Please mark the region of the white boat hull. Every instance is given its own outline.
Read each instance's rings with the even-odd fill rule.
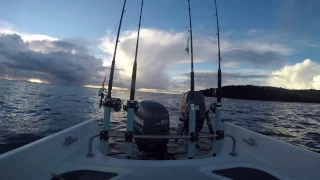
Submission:
[[[228,179],[211,172],[215,170],[239,167],[246,167],[260,170],[279,179],[285,179],[320,180],[320,174],[319,168],[320,162],[320,154],[286,143],[277,140],[228,123],[222,123],[225,133],[230,134],[235,137],[237,145],[236,150],[237,156],[230,156],[232,142],[230,138],[225,138],[223,144],[223,149],[222,153],[215,157],[211,156],[210,152],[206,158],[173,160],[130,160],[111,157],[103,155],[99,150],[99,140],[97,137],[93,142],[93,157],[87,157],[89,139],[94,135],[98,134],[100,128],[95,120],[87,121],[75,126],[44,138],[4,154],[0,155],[0,180],[31,179],[36,180],[51,179],[53,174],[59,175],[67,172],[79,170],[86,170],[118,173],[113,179],[184,179]],[[64,145],[65,138],[70,136],[78,139],[68,146]],[[242,139],[251,138],[255,140],[255,145],[250,145]],[[251,174],[247,174],[249,178]]]

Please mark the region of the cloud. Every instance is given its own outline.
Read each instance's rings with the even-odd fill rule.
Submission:
[[[138,57],[137,88],[164,89],[179,88],[182,80],[177,77],[169,77],[168,70],[178,67],[183,63],[189,63],[190,59],[184,50],[188,35],[186,32],[165,31],[154,29],[141,28]],[[244,63],[254,68],[262,66],[265,68],[272,67],[281,67],[284,63],[283,56],[288,56],[294,54],[294,50],[282,44],[263,42],[255,42],[239,40],[235,41],[225,39],[221,41],[222,64],[226,67],[237,67]],[[119,67],[126,69],[120,73],[124,79],[128,79],[126,85],[129,88],[135,51],[135,47],[137,31],[126,31],[121,33],[117,52],[116,63]],[[194,62],[208,62],[217,63],[217,39],[214,37],[209,37],[194,35]],[[115,37],[108,32],[101,40],[100,48],[109,56],[108,61],[111,62],[114,49]]]
[[[99,48],[104,52],[98,56],[96,50],[92,50],[89,46],[95,46],[96,41],[78,38],[66,39],[59,39],[44,35],[28,35],[24,33],[16,33],[15,31],[7,30],[0,33],[0,77],[11,75],[17,78],[38,78],[53,83],[77,85],[93,85],[100,84],[104,76],[109,74],[109,67],[105,66],[106,64],[110,66],[114,50],[115,36],[108,32],[104,37],[100,39]],[[136,88],[145,89],[150,89],[173,90],[189,88],[184,82],[187,78],[185,74],[175,75],[169,75],[169,71],[182,65],[190,62],[190,58],[184,50],[186,46],[186,42],[188,35],[186,32],[165,31],[162,30],[142,28],[140,34],[139,50],[137,58],[138,63],[137,84]],[[221,42],[222,62],[222,66],[231,68],[240,67],[244,64],[249,67],[256,68],[262,66],[265,68],[272,67],[280,67],[284,62],[283,57],[294,54],[294,50],[282,44],[263,42],[225,39]],[[122,80],[122,87],[130,88],[131,82],[132,68],[135,55],[135,47],[137,32],[128,30],[121,33],[117,52],[116,63],[116,68],[123,68],[124,71],[115,71],[115,78],[114,86],[120,86],[120,77]],[[217,63],[217,39],[214,37],[209,37],[194,35],[194,62],[208,62]],[[239,82],[249,84],[262,84],[265,80],[265,76],[251,76],[246,73],[232,73],[224,72],[223,83],[228,84],[238,84]],[[216,82],[215,73],[211,74],[204,74],[196,69],[196,71],[201,74],[196,74],[196,83],[197,87],[206,88],[215,86]],[[247,80],[243,81],[239,81],[240,78]],[[185,72],[190,71],[186,68]]]
[[[107,69],[107,67],[103,67],[103,61],[90,54],[86,46],[62,40],[53,40],[47,37],[49,36],[29,36],[34,38],[28,41],[24,40],[22,36],[18,34],[6,33],[0,33],[0,61],[1,67],[0,76],[13,76],[18,79],[38,78],[53,83],[75,85],[84,85],[90,83],[101,83]],[[38,38],[42,40],[33,40]]]
[[[221,32],[221,35],[228,36],[232,35],[236,32],[233,30],[225,32]]]
[[[222,62],[222,66],[225,67],[231,68],[235,68],[239,67],[239,64],[236,62],[225,62],[227,63]]]
[[[250,38],[250,41],[255,43],[258,42],[263,43],[270,42],[274,42],[271,44],[275,45],[284,44],[290,44],[291,48],[289,48],[284,46],[278,47],[282,50],[281,51],[288,55],[296,54],[302,48],[306,48],[310,49],[310,47],[313,48],[317,49],[320,47],[319,44],[319,39],[318,32],[316,31],[307,33],[303,30],[306,28],[303,25],[301,28],[299,24],[295,24],[290,28],[286,29],[287,27],[275,29],[274,30],[258,29],[251,29],[245,32],[244,36],[241,37],[246,38]],[[319,30],[320,26],[319,22],[319,27],[315,30]],[[269,48],[271,43],[268,44]],[[305,34],[309,35],[307,36],[303,35]],[[294,50],[294,49],[298,49],[299,50]],[[314,19],[318,19],[317,17]],[[257,46],[255,47],[259,47],[261,46]],[[265,47],[260,47],[263,48]]]
[[[275,53],[270,51],[264,52],[257,52],[248,50],[238,49],[234,49],[236,50],[231,50],[223,54],[224,59],[237,61],[236,60],[244,62],[251,64],[255,67],[267,66],[268,65],[276,62],[279,64],[273,64],[276,65],[283,64],[282,59]]]
[[[222,86],[229,85],[263,85],[268,78],[270,77],[269,75],[261,74],[247,74],[228,72],[222,72]],[[216,71],[196,71],[195,74],[195,85],[197,90],[215,87],[217,87],[217,78],[218,76]],[[182,78],[186,79],[190,77],[190,73],[185,73],[181,74]],[[187,90],[189,87],[189,80],[185,82],[187,85]]]
[[[245,33],[249,36],[251,36],[259,34],[265,31],[262,29],[251,29],[249,30]]]
[[[272,75],[268,81],[268,84],[271,86],[281,87],[291,89],[320,89],[320,64],[316,62],[311,61],[310,59],[307,59],[303,61],[304,62],[293,64],[295,65],[288,65],[279,70],[272,72]]]
[[[137,81],[137,88],[166,89],[170,84],[170,79],[166,72],[171,67],[188,58],[184,51],[184,45],[180,47],[180,44],[185,44],[186,40],[185,34],[181,33],[174,34],[169,32],[145,29],[142,29],[140,33],[139,49],[137,57],[138,66]],[[131,80],[132,68],[135,55],[135,47],[137,32],[135,31],[126,31],[122,33],[118,47],[116,61],[119,67],[124,68],[125,72],[120,72],[125,79]],[[115,38],[107,36],[102,39],[101,48],[110,55],[110,62],[113,54]],[[127,81],[126,86],[130,86],[130,81]]]
[[[54,41],[59,39],[45,35],[39,34],[34,34],[20,33],[16,31],[10,30],[12,29],[2,28],[4,29],[0,29],[0,33],[2,34],[9,35],[15,35],[15,34],[20,36],[23,41],[34,41],[39,40],[39,41],[43,40],[47,40]],[[0,25],[1,27],[1,22]]]
[[[292,41],[292,42],[302,46],[305,46],[309,48],[314,48],[318,49],[320,47],[317,43],[313,43],[312,41],[304,39],[305,40],[298,40],[296,39]]]

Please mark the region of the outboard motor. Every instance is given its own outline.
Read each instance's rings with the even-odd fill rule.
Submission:
[[[196,132],[197,132],[201,131],[203,124],[206,118],[206,114],[205,98],[202,92],[200,91],[194,91],[194,101],[195,106],[198,106],[199,108],[200,109],[196,110]],[[191,104],[190,98],[191,96],[191,92],[189,91],[185,93],[184,93],[181,98],[181,113],[180,121],[184,122],[187,133],[188,131],[188,118],[189,120],[188,110],[189,104]]]
[[[138,101],[138,108],[135,113],[134,120],[134,124],[133,131],[134,135],[169,135],[169,113],[165,106],[158,102],[148,100]],[[154,156],[162,160],[167,152],[167,147],[168,139],[135,139],[136,144],[140,152],[147,156]]]

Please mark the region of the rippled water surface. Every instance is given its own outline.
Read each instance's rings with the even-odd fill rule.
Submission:
[[[63,86],[14,81],[0,80],[0,154],[67,128],[89,119],[96,119],[100,125],[102,122],[103,110],[98,108],[99,97],[97,95],[98,90],[88,88],[68,86]],[[303,147],[320,153],[320,104],[293,103],[275,102],[252,101],[229,99],[223,99],[223,119],[227,121],[260,133]],[[172,131],[177,127],[179,112],[179,95],[136,92],[136,99],[149,99],[156,100],[164,104],[170,112],[170,124]],[[114,132],[125,131],[126,127],[126,116],[125,112],[112,112],[112,120],[111,127]],[[129,97],[127,91],[114,91],[114,97],[119,97],[125,100]],[[122,139],[115,139],[110,143],[115,149],[120,151],[122,143]],[[207,105],[214,100],[213,98],[206,98]]]

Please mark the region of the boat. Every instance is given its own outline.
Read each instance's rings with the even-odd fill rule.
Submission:
[[[320,162],[320,154],[278,140],[243,128],[227,122],[222,122],[220,47],[218,47],[219,63],[218,75],[217,102],[213,104],[215,115],[213,133],[199,134],[196,130],[196,119],[199,108],[195,103],[194,78],[192,52],[192,34],[190,0],[188,0],[190,25],[191,55],[191,81],[190,98],[187,105],[188,129],[187,134],[169,134],[166,130],[169,126],[168,112],[162,104],[154,101],[136,101],[134,97],[137,65],[137,52],[143,4],[142,0],[141,7],[135,58],[133,70],[130,99],[123,108],[127,113],[127,130],[125,134],[110,134],[110,111],[119,111],[122,107],[121,99],[111,97],[112,82],[116,50],[112,62],[107,95],[105,96],[104,81],[99,92],[101,99],[100,104],[104,109],[104,121],[102,131],[96,120],[89,120],[26,145],[0,155],[0,180],[12,180],[27,179],[38,180],[49,179],[53,180],[90,179],[176,179],[232,179],[236,180],[240,179],[285,180],[289,179],[302,180],[320,180],[320,174],[319,168]],[[183,139],[187,144],[185,156],[174,157],[166,148],[166,143],[172,139]],[[123,138],[125,145],[125,154],[110,154],[109,140],[115,137]],[[200,155],[197,151],[197,143],[201,140],[211,142],[211,146],[206,153]],[[124,1],[116,43],[116,49],[126,0]],[[218,36],[218,44],[220,44],[217,6],[216,7],[216,17]],[[132,151],[135,143],[138,147],[139,153]]]

